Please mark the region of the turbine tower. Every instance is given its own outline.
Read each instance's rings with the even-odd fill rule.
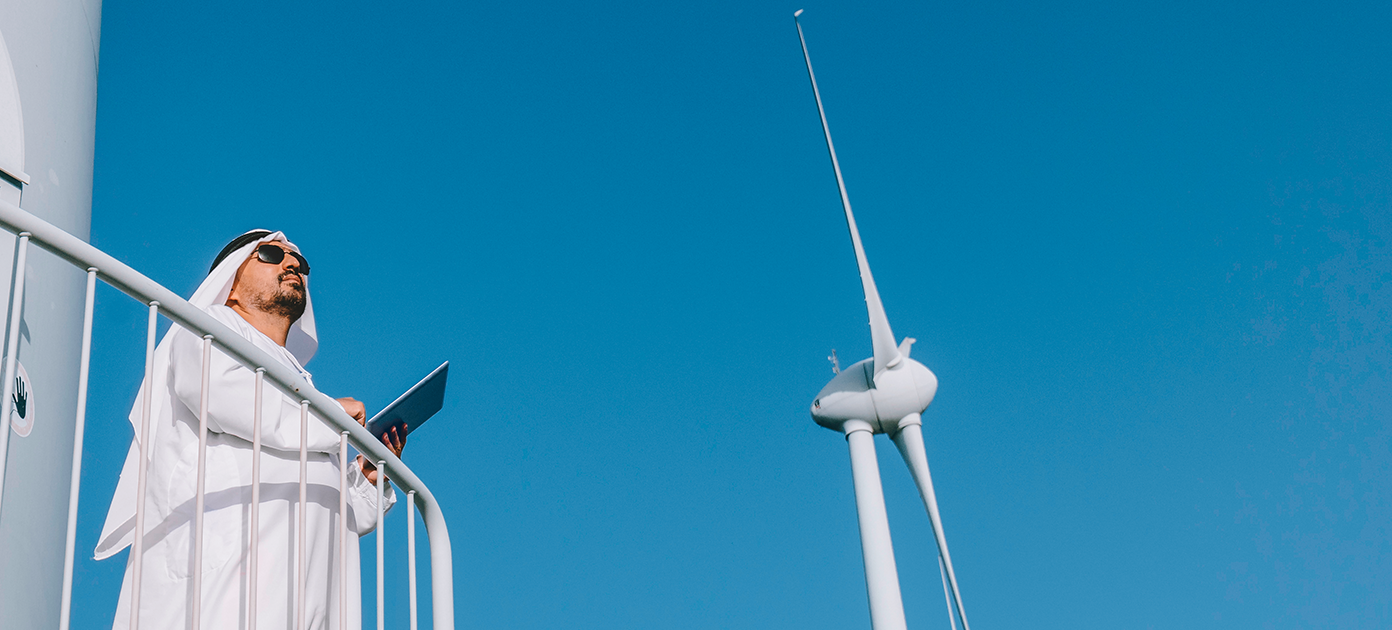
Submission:
[[[78,404],[71,392],[78,381],[85,302],[83,270],[31,244],[21,249],[15,235],[0,229],[0,303],[7,304],[0,366],[12,366],[15,377],[0,385],[0,415],[0,454],[0,617],[0,628],[59,628],[65,580],[65,546],[73,544],[67,533],[70,481],[74,471],[74,434]],[[88,239],[91,217],[101,0],[0,0],[0,200],[19,207],[81,239]],[[17,276],[22,299],[11,304],[11,281]]]
[[[872,625],[874,630],[903,630],[906,625],[874,444],[874,434],[884,433],[893,440],[908,466],[924,502],[937,543],[940,569],[950,593],[948,617],[951,624],[954,605],[964,630],[969,629],[941,522],[921,432],[921,414],[934,398],[938,383],[934,373],[908,355],[915,338],[907,337],[897,346],[872,276],[845,187],[798,17],[803,13],[799,9],[794,17],[848,226],[867,305],[873,356],[841,370],[821,391],[811,405],[811,415],[819,425],[843,433],[848,441]]]

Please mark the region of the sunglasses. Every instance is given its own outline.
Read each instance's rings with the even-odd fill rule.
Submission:
[[[287,254],[295,258],[298,264],[298,270],[301,275],[305,276],[309,275],[310,267],[306,259],[298,253],[286,250],[278,246],[269,243],[260,245],[256,250],[257,259],[264,263],[277,265],[281,264]]]

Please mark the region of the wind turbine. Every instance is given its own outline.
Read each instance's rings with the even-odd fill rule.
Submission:
[[[845,434],[849,448],[872,625],[874,630],[902,630],[906,625],[874,444],[873,434],[885,433],[893,440],[909,468],[926,507],[938,548],[940,569],[951,592],[948,615],[951,624],[953,603],[965,630],[969,628],[943,530],[929,469],[921,431],[921,414],[934,398],[938,383],[934,373],[908,355],[915,338],[908,337],[896,345],[865,254],[840,169],[798,17],[804,12],[798,9],[794,17],[838,187],[859,270],[868,311],[873,356],[839,371],[814,399],[810,413],[819,425]]]

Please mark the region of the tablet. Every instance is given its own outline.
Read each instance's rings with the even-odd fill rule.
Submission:
[[[366,428],[380,440],[383,434],[395,427],[404,426],[407,436],[442,409],[448,369],[448,360],[366,422]]]

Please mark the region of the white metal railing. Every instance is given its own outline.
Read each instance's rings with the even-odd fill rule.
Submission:
[[[162,315],[203,338],[202,394],[199,412],[200,432],[196,493],[195,550],[191,610],[195,630],[199,622],[203,507],[209,371],[209,357],[214,346],[255,371],[252,486],[250,511],[248,627],[256,627],[256,592],[260,458],[261,449],[260,418],[263,381],[301,400],[299,505],[302,513],[307,504],[306,439],[310,409],[340,430],[340,515],[346,515],[347,450],[350,443],[378,466],[377,577],[377,629],[384,629],[384,481],[387,474],[407,493],[410,628],[417,628],[416,567],[414,512],[420,510],[430,548],[433,628],[448,630],[454,629],[451,545],[440,506],[424,483],[382,443],[343,411],[333,399],[311,387],[302,375],[272,359],[244,338],[166,288],[69,233],[13,205],[0,200],[0,227],[17,235],[16,264],[12,282],[12,306],[8,321],[9,338],[0,389],[0,506],[3,502],[4,462],[8,444],[17,347],[24,294],[24,272],[28,247],[32,242],[87,273],[60,625],[61,630],[69,628],[76,525],[96,283],[99,279],[148,306],[145,383],[151,383],[158,317]],[[146,466],[140,466],[138,481],[134,536],[131,551],[132,574],[131,629],[137,629],[141,580]],[[295,596],[298,627],[304,625],[304,516],[298,519]],[[140,461],[146,462],[151,397],[146,395],[140,430]],[[340,573],[346,572],[348,536],[346,518],[340,517]],[[346,575],[340,581],[340,623],[347,623]]]

